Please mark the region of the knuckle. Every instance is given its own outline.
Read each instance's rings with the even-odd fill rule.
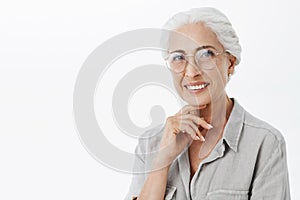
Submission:
[[[167,117],[166,121],[169,122],[169,123],[174,121],[174,117],[172,116],[168,116],[170,117]]]

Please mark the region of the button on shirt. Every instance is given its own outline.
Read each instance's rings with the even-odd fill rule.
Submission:
[[[290,200],[289,176],[288,173],[286,149],[286,144],[283,136],[279,131],[267,123],[251,115],[238,103],[236,99],[232,98],[234,103],[233,108],[225,127],[222,137],[209,155],[200,164],[191,181],[190,178],[190,166],[188,152],[188,147],[174,160],[169,170],[165,196],[165,200],[191,200],[189,199],[201,200]],[[151,164],[151,160],[146,157],[144,153],[150,152],[157,149],[163,132],[164,123],[144,133],[156,136],[145,139],[139,139],[139,143],[136,149],[135,169],[141,171]],[[125,199],[128,200],[134,199],[139,195],[148,174],[138,174],[133,176],[129,191]]]

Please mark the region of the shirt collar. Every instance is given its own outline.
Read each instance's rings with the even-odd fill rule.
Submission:
[[[222,138],[225,139],[225,140],[231,149],[235,152],[237,152],[237,151],[239,140],[243,126],[244,120],[244,113],[245,111],[242,106],[238,103],[236,99],[232,98],[230,99],[233,100],[233,107],[228,120],[226,124],[224,129],[224,133]]]

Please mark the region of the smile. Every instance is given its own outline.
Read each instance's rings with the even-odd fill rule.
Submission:
[[[187,89],[192,90],[202,89],[208,86],[210,84],[208,83],[204,83],[206,84],[197,85],[187,86],[186,85]]]
[[[211,84],[204,82],[200,82],[202,83],[196,83],[185,85],[184,87],[188,89],[190,92],[195,93],[201,92],[209,85]]]

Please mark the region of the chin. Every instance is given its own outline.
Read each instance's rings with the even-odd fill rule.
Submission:
[[[206,105],[210,103],[211,102],[211,98],[206,96],[206,95],[202,97],[195,97],[187,96],[189,97],[185,97],[182,99],[190,105],[198,106],[201,105]]]

